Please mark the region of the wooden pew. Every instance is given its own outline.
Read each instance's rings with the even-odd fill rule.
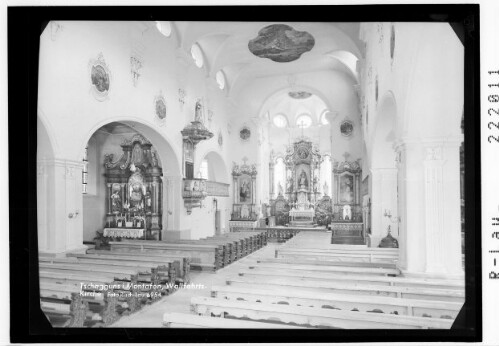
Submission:
[[[224,266],[223,259],[223,247],[219,245],[203,244],[180,244],[161,241],[127,240],[128,241],[113,242],[109,242],[112,251],[119,252],[145,252],[149,254],[156,253],[189,257],[191,260],[191,269],[196,270],[205,270],[216,271]]]
[[[110,258],[114,258],[118,260],[122,260],[142,262],[150,262],[155,263],[158,265],[164,265],[169,267],[173,265],[177,273],[177,280],[187,283],[190,282],[190,258],[176,255],[171,255],[160,253],[137,252],[135,251],[129,252],[106,250],[87,249],[86,254],[79,256],[85,256],[85,258],[99,258],[105,259]],[[72,255],[73,256],[78,257],[77,253]]]
[[[306,249],[291,249],[286,247],[286,248],[277,249],[275,257],[277,258],[290,259],[297,259],[327,261],[352,261],[374,263],[396,263],[398,260],[398,249],[360,248],[362,249],[312,249],[314,248]]]
[[[235,253],[232,242],[230,242],[223,240],[217,240],[200,239],[196,240],[181,240],[169,241],[173,244],[198,245],[212,245],[220,247],[222,250],[222,257],[223,267],[227,266],[234,261]]]
[[[268,277],[261,281],[257,281],[253,278],[238,277],[227,279],[226,284],[240,287],[263,288],[284,290],[291,289],[300,289],[316,293],[336,293],[341,294],[379,296],[429,300],[462,302],[464,298],[464,291],[461,289],[453,289],[449,288],[445,289],[437,288],[413,287],[366,284],[361,285],[348,283],[323,280],[301,280],[293,278],[285,278],[275,277],[277,278]]]
[[[126,286],[128,283],[133,284],[137,282],[134,278],[129,282],[118,280],[114,282],[112,276],[99,273],[94,275],[91,273],[71,273],[71,275],[51,272],[51,271],[40,270],[40,291],[42,310],[51,317],[57,306],[62,310],[67,309],[67,304],[71,304],[79,308],[78,326],[84,323],[91,326],[95,324],[102,325],[108,325],[113,323],[118,320],[121,315],[127,314],[135,311],[140,308],[140,303],[137,296],[139,291],[132,286]],[[76,326],[73,321],[64,326]],[[90,320],[88,314],[92,314]],[[82,318],[87,315],[87,319]],[[84,293],[82,296],[80,292]]]
[[[153,286],[156,284],[153,280],[150,274],[140,272],[139,270],[126,268],[92,265],[92,267],[84,266],[76,264],[54,264],[39,262],[39,269],[40,276],[46,278],[76,280],[83,282],[91,282],[95,281],[106,282],[117,282],[122,284],[122,286],[128,286],[131,288],[124,295],[131,312],[139,309],[141,305],[146,303],[151,300],[150,297],[159,298],[161,291],[165,286],[159,285]]]
[[[396,268],[396,263],[367,262],[345,261],[327,261],[311,260],[296,258],[286,259],[288,258],[255,258],[255,263],[273,263],[293,265],[305,265],[328,266],[351,266],[355,267],[378,268]]]
[[[250,328],[255,329],[305,329],[304,327],[291,326],[286,324],[272,323],[257,322],[244,320],[225,318],[212,317],[195,315],[191,314],[171,312],[168,312],[163,315],[163,326],[170,328],[201,328],[224,329],[230,329],[234,328],[239,329],[246,329]]]
[[[249,265],[248,269],[256,269],[280,271],[303,272],[313,272],[336,273],[340,272],[346,275],[350,275],[362,273],[364,275],[391,275],[395,276],[400,275],[400,271],[396,268],[370,267],[341,266],[339,265],[325,266],[307,265],[295,264],[297,265],[282,263],[258,263],[253,265]]]
[[[259,321],[281,321],[287,323],[295,323],[299,325],[328,328],[369,329],[375,328],[394,329],[426,329],[430,328],[441,329],[449,329],[454,321],[447,319],[443,319],[367,312],[347,311],[331,309],[320,309],[305,307],[292,306],[277,304],[253,303],[205,297],[192,297],[191,302],[192,311],[201,315],[230,316],[237,318],[246,318]]]
[[[317,308],[339,309],[349,311],[375,312],[424,317],[446,318],[454,320],[462,307],[463,303],[443,301],[434,301],[411,299],[380,297],[374,299],[369,296],[365,296],[342,294],[323,293],[319,295],[302,290],[292,289],[288,288],[284,290],[272,289],[259,289],[244,287],[222,286],[213,286],[211,289],[211,296],[215,298],[244,301],[253,303],[260,302],[268,304],[284,304],[292,306],[301,306]]]
[[[82,254],[71,254],[74,255],[68,258],[40,258],[39,263],[61,264],[80,265],[82,269],[90,267],[105,268],[109,266],[116,269],[129,269],[138,271],[138,281],[149,281],[157,286],[159,284],[164,285],[170,283],[174,284],[176,280],[176,272],[175,267],[171,264],[167,266],[151,262],[139,262],[135,261],[131,262],[124,259],[117,259],[113,257],[109,258],[89,258]]]
[[[414,287],[426,287],[441,288],[464,289],[464,282],[456,280],[433,279],[410,278],[398,276],[394,277],[388,276],[381,276],[356,274],[346,275],[342,273],[304,272],[297,272],[278,270],[267,270],[255,268],[256,269],[241,269],[238,271],[239,275],[257,280],[264,281],[269,277],[286,279],[305,280],[311,281],[316,280],[331,280],[336,282],[340,282],[356,284],[369,284],[393,286]]]
[[[106,326],[115,322],[128,306],[121,306],[118,304],[118,298],[107,294],[113,290],[104,291],[87,289],[83,290],[84,295],[81,294],[81,282],[54,282],[41,278],[40,283],[41,308],[50,320],[54,327],[81,327]],[[62,318],[67,320],[63,324],[59,324],[55,321]],[[120,306],[122,310],[118,311]]]

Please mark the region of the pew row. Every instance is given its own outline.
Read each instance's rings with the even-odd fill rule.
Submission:
[[[247,266],[250,269],[259,269],[294,272],[306,272],[343,273],[346,275],[352,275],[360,273],[364,275],[389,275],[396,276],[400,274],[400,271],[396,268],[372,267],[366,267],[344,266],[336,265],[328,266],[324,265],[322,266],[310,265],[278,263],[259,263]]]
[[[386,249],[369,248],[365,249],[352,250],[330,249],[332,250],[316,249],[298,249],[283,248],[275,250],[275,258],[290,259],[315,260],[320,261],[340,261],[376,263],[396,263],[398,260],[398,249],[388,249],[391,251],[385,251]]]
[[[390,276],[380,276],[356,274],[346,275],[342,273],[302,272],[298,272],[278,270],[268,270],[256,268],[254,269],[242,269],[238,271],[239,275],[249,278],[253,278],[257,280],[264,281],[269,277],[286,279],[305,280],[332,280],[330,281],[358,284],[370,284],[394,286],[415,287],[426,287],[443,288],[464,289],[464,282],[456,280],[433,279],[410,278],[398,276],[394,277]]]
[[[291,306],[280,304],[253,303],[206,297],[192,297],[191,302],[191,309],[194,313],[207,316],[221,316],[239,318],[246,318],[256,321],[278,321],[289,324],[294,323],[300,326],[307,326],[327,328],[368,329],[374,328],[395,329],[450,329],[453,320],[423,317],[366,312],[350,311],[331,309]]]
[[[104,250],[88,249],[86,254],[70,254],[71,256],[76,257],[81,260],[96,260],[109,261],[107,260],[134,263],[149,263],[160,266],[174,267],[177,275],[176,280],[179,282],[183,282],[188,283],[190,280],[190,258],[186,257],[171,255],[154,253],[136,252],[120,252],[109,250]]]
[[[230,329],[234,328],[239,329],[248,329],[250,328],[257,329],[306,329],[303,327],[290,326],[285,324],[259,322],[235,319],[203,316],[183,313],[178,313],[173,312],[163,314],[163,326],[170,328],[195,328]]]
[[[291,289],[263,289],[243,287],[225,286],[212,286],[210,295],[214,298],[242,301],[254,303],[260,302],[268,304],[283,304],[291,306],[301,306],[321,309],[319,308],[337,309],[349,311],[353,311],[387,313],[401,315],[455,319],[463,304],[459,302],[437,301],[382,297],[373,298],[369,296],[364,296],[343,294],[323,293],[319,295],[301,290]]]
[[[353,283],[335,282],[323,280],[315,280],[313,281],[293,278],[269,277],[257,282],[254,278],[236,277],[233,278],[229,277],[226,281],[227,285],[240,287],[257,288],[270,288],[278,290],[299,289],[315,293],[336,293],[341,294],[379,296],[414,299],[446,301],[462,302],[464,298],[464,291],[461,289],[453,289],[449,288],[445,289],[438,288],[416,287],[392,286],[373,284],[359,284]]]
[[[128,240],[127,241],[109,242],[111,251],[116,252],[122,252],[126,253],[139,252],[150,254],[156,254],[173,255],[191,258],[190,259],[191,270],[206,271],[216,271],[224,266],[224,260],[223,246],[215,244],[183,244],[160,241]]]

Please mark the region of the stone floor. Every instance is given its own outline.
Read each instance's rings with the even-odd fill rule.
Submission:
[[[190,313],[190,298],[196,296],[210,296],[211,286],[216,285],[225,285],[226,279],[237,275],[239,270],[251,263],[257,258],[273,258],[275,254],[275,250],[282,246],[282,244],[270,243],[267,246],[228,266],[219,270],[215,273],[207,272],[191,272],[191,283],[198,286],[203,285],[204,289],[194,288],[183,288],[168,296],[163,297],[160,301],[154,303],[148,306],[144,306],[141,310],[129,316],[125,316],[109,327],[126,328],[158,328],[162,327],[162,320],[164,312],[177,312]]]

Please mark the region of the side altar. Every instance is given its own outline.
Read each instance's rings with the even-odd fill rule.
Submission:
[[[106,171],[105,175],[107,190],[107,208],[106,221],[103,232],[104,237],[123,238],[136,238],[160,240],[162,225],[162,169],[156,152],[149,141],[142,136],[138,134],[129,139],[125,139],[121,145],[123,153],[118,160],[113,161],[114,154],[105,155],[105,165]]]
[[[231,219],[229,222],[229,227],[231,230],[239,228],[252,229],[258,227],[258,216],[256,204],[256,179],[257,173],[256,166],[247,164],[247,158],[243,158],[244,163],[240,165],[234,162],[232,170],[234,197],[233,209],[231,215]]]
[[[360,195],[361,178],[362,172],[359,160],[353,161],[348,161],[349,153],[344,153],[345,161],[341,162],[335,162],[333,166],[334,186],[335,193],[333,199],[333,212],[330,227],[332,231],[332,243],[341,244],[365,244],[365,237],[363,225],[363,212],[361,204]]]

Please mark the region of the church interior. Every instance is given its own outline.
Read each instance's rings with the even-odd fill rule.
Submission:
[[[324,22],[50,21],[40,37],[37,125],[37,221],[41,309],[54,327],[261,328],[271,329],[450,329],[463,304],[465,295],[464,260],[463,126],[464,46],[449,23],[355,22]]]

